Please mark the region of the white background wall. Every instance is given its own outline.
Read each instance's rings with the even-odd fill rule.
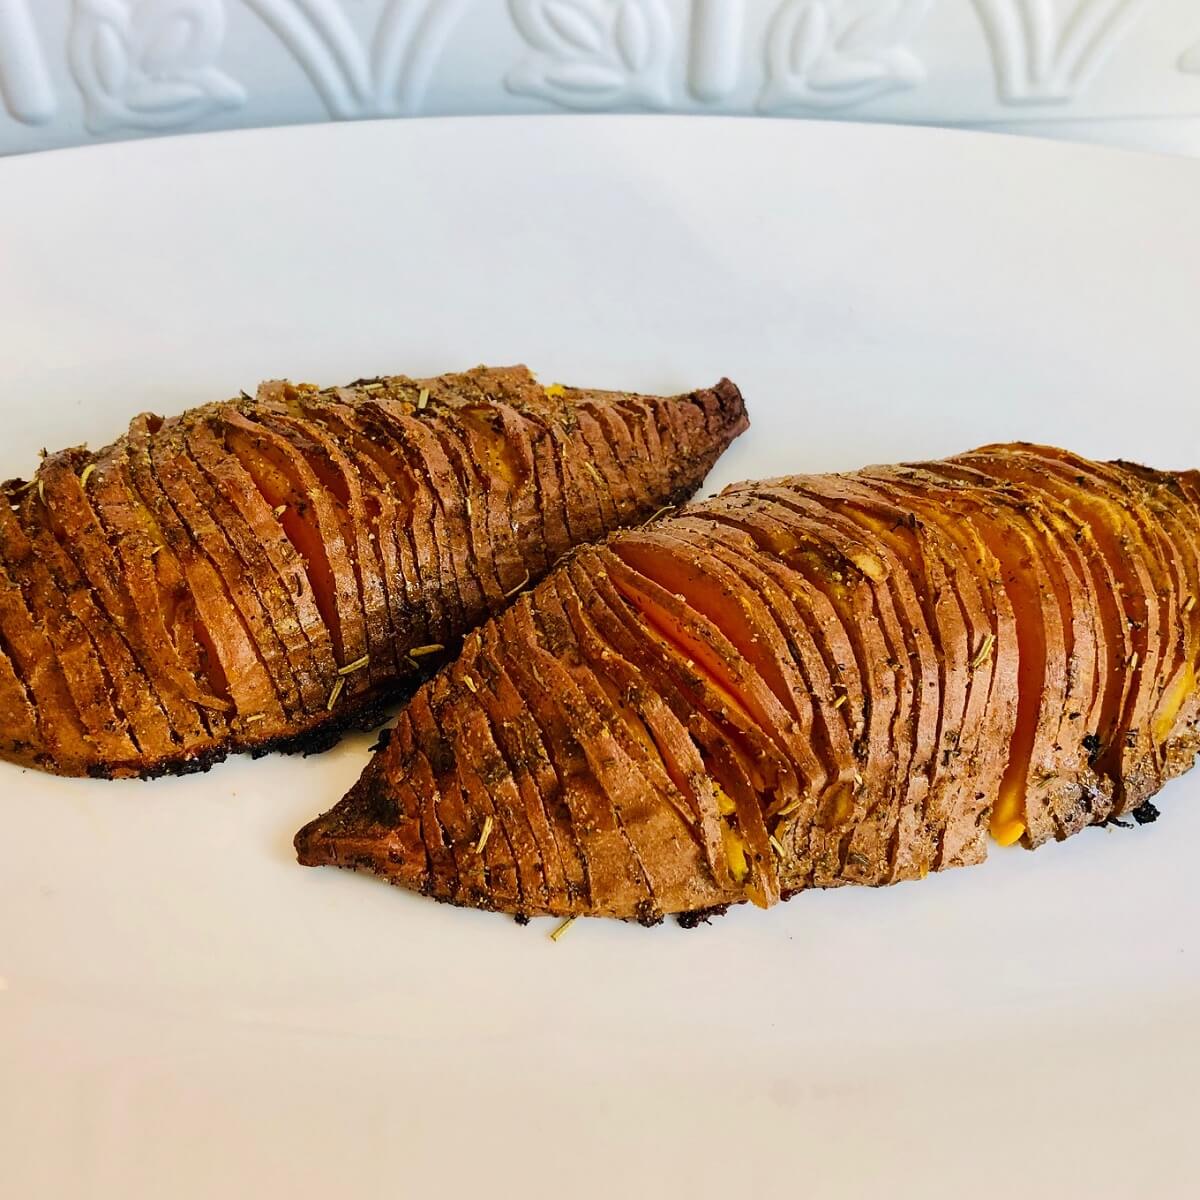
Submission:
[[[166,132],[411,114],[530,112],[564,109],[728,112],[988,125],[1200,153],[1200,0],[0,0],[0,154]]]

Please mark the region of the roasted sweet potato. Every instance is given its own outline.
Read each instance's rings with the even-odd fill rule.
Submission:
[[[742,399],[733,383],[670,398],[541,386],[525,368],[481,369],[432,379],[384,378],[328,390],[283,382],[167,420],[143,413],[120,440],[93,454],[80,447],[46,457],[32,480],[6,482],[0,501],[0,758],[66,775],[137,776],[202,769],[233,750],[324,749],[347,726],[378,722],[381,705],[407,693],[457,650],[463,635],[536,580],[569,548],[678,504],[693,494],[722,450],[748,425]],[[457,792],[461,825],[485,802],[485,777],[475,774]],[[423,717],[410,736],[435,772],[441,735]],[[526,888],[546,846],[520,843],[515,882]],[[464,730],[477,730],[483,717],[464,713]],[[564,875],[546,871],[561,892]]]
[[[576,550],[535,589],[470,636],[462,657],[423,687],[354,790],[295,837],[301,863],[357,867],[450,902],[522,914],[607,915],[647,922],[747,900],[766,906],[807,887],[888,883],[983,859],[988,836],[1033,847],[1134,809],[1196,756],[1200,710],[1200,476],[1088,461],[1046,446],[991,446],[942,462],[740,484],[666,518]]]

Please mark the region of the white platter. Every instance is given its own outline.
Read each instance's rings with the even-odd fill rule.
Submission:
[[[454,910],[346,873],[295,867],[290,835],[357,777],[370,739],[358,736],[323,758],[227,762],[203,776],[147,784],[62,781],[0,764],[0,1194],[15,1197],[404,1196],[1195,1196],[1200,955],[1200,775],[1170,785],[1159,823],[1133,831],[1095,830],[1034,854],[996,851],[988,865],[889,890],[809,894],[766,914],[746,908],[696,932],[581,921],[559,943],[503,918]],[[547,380],[668,390],[736,378],[754,421],[709,481],[944,454],[992,439],[1029,438],[1170,467],[1200,464],[1197,403],[1200,164],[991,137],[845,125],[606,117],[382,123],[220,135],[67,152],[0,163],[0,477],[29,471],[39,447],[108,440],[136,410],[175,411],[281,374],[328,383],[395,369],[415,373],[524,359]]]

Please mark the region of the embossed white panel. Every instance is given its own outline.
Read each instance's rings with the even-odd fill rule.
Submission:
[[[750,113],[969,124],[1058,122],[1097,119],[1200,116],[1200,2],[1196,0],[0,0],[0,154],[158,132],[399,115],[619,110]]]

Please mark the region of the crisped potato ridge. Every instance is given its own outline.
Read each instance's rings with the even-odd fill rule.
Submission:
[[[308,385],[264,384],[257,395],[202,407],[171,419],[138,415],[123,438],[96,454],[79,447],[46,457],[32,482],[9,481],[0,500],[0,757],[63,774],[125,776],[200,769],[234,749],[325,748],[346,726],[375,720],[381,704],[415,686],[479,622],[544,573],[564,551],[690,497],[727,444],[748,425],[740,393],[732,383],[670,398],[541,386],[524,367],[476,370],[424,380],[391,377],[325,390]]]
[[[992,445],[946,461],[738,484],[716,498],[573,552],[530,593],[468,638],[460,657],[417,691],[383,748],[345,799],[296,835],[301,862],[363,868],[442,900],[519,914],[604,915],[651,921],[750,899],[763,907],[805,888],[895,882],[984,859],[987,839],[1035,846],[1132,811],[1146,820],[1148,798],[1194,760],[1200,704],[1200,473],[1162,473],[1125,463],[1096,463],[1048,446]]]

